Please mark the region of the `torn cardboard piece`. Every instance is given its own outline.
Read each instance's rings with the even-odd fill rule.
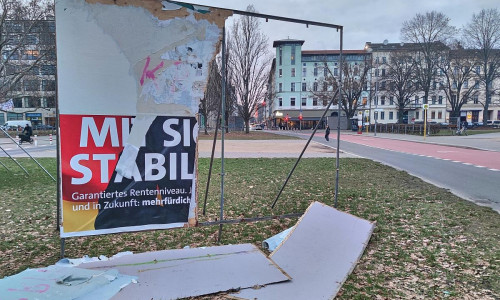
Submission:
[[[157,251],[123,256],[108,261],[85,263],[78,267],[95,270],[117,269],[120,273],[138,277],[138,283],[126,287],[112,298],[115,299],[173,299],[204,295],[225,291],[286,281],[290,280],[289,276],[284,272],[271,260],[266,257],[256,246],[248,244],[200,248]]]
[[[28,269],[20,273],[0,280],[0,299],[41,299],[54,300],[77,299],[81,300],[102,299],[108,299],[112,297],[122,288],[134,281],[136,277],[119,274],[118,271],[112,269],[103,271],[99,270],[88,270],[77,268],[62,267],[53,265],[46,268],[32,269]]]
[[[291,281],[271,285],[258,289],[245,289],[236,294],[232,294],[235,298],[242,299],[333,299],[348,276],[352,271],[363,253],[374,229],[375,224],[368,221],[337,210],[315,201],[309,207],[293,229],[275,251],[269,257],[292,277]]]

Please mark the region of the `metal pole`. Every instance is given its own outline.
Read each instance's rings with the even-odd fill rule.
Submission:
[[[374,121],[374,136],[378,135],[377,134],[377,125],[378,113],[377,109],[378,105],[378,85],[376,82],[375,89],[375,104]],[[375,115],[376,113],[376,117]]]
[[[15,159],[7,152],[4,148],[0,147],[4,153],[20,167],[28,176],[29,174],[25,168]]]
[[[286,179],[280,190],[273,203],[270,208],[274,208],[274,207],[278,200],[282,192],[286,186],[294,171],[307,148],[310,142],[314,136],[321,123],[336,97],[338,93],[338,91],[336,91],[322,115],[315,127],[308,140],[293,167]]]
[[[221,114],[222,98],[219,104],[217,115],[215,130],[213,142],[211,155],[207,183],[205,193],[205,197],[203,207],[203,215],[206,215],[206,206],[209,189],[210,183],[213,164],[215,148],[216,146],[216,142],[217,138],[220,119]]]
[[[339,164],[340,142],[340,121],[341,113],[342,91],[342,79],[343,57],[342,58],[343,50],[343,27],[340,31],[340,48],[339,61],[340,65],[339,72],[339,90],[338,94],[339,99],[338,106],[337,131],[337,138],[336,161],[336,169],[335,188],[334,203],[334,207],[337,208],[338,198],[339,173]]]
[[[225,118],[223,116],[221,123],[221,184],[220,207],[220,221],[224,221],[224,160],[224,148],[225,128],[226,124],[225,123]],[[222,81],[222,112],[225,116],[225,108],[226,94],[225,96],[226,88],[226,58],[225,56],[226,48],[225,25],[222,29],[222,74],[223,72]],[[218,238],[217,240],[220,244],[223,226],[222,222],[219,226]]]
[[[60,243],[60,253],[61,257],[60,257],[61,259],[64,258],[65,250],[65,238],[61,238]]]
[[[4,163],[0,161],[0,164],[4,167],[10,172],[12,172]]]
[[[22,146],[18,144],[19,148],[29,156],[45,173],[51,177],[54,182],[56,182],[56,180],[42,165],[27,152]],[[13,138],[3,129],[0,128],[6,135],[8,137],[15,143],[17,144]],[[5,153],[5,150],[4,151]]]

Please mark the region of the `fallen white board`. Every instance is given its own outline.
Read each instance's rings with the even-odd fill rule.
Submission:
[[[289,276],[285,273],[254,245],[250,244],[242,244],[202,248],[168,250],[128,255],[106,261],[86,263],[79,265],[79,268],[99,270],[116,269],[122,274],[137,276],[139,283],[128,285],[111,299],[173,299],[203,295],[236,289],[285,281],[290,280]]]
[[[231,295],[236,298],[249,299],[333,299],[361,256],[369,240],[375,225],[368,221],[337,210],[315,201],[309,207],[287,237],[269,257],[292,277],[291,281],[271,285],[258,289],[245,289],[236,294]]]

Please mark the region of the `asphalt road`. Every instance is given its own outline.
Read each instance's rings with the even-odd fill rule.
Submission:
[[[379,162],[407,172],[437,186],[450,190],[455,195],[483,206],[488,206],[500,213],[500,152],[469,149],[452,146],[437,145],[383,138],[374,138],[372,134],[357,136],[349,134],[341,134],[340,150],[352,154]],[[326,142],[323,136],[323,132],[317,134],[312,140],[336,148],[336,132],[332,131],[330,142]],[[285,134],[297,135],[307,140],[311,132],[306,133],[289,132]]]

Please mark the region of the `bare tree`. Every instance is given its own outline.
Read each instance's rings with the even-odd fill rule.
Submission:
[[[439,67],[443,75],[443,81],[439,84],[446,94],[447,100],[451,105],[450,119],[453,118],[460,117],[460,111],[463,105],[467,103],[473,96],[477,94],[477,90],[468,85],[474,77],[474,73],[476,62],[476,55],[473,51],[469,51],[459,47],[457,49],[449,51],[448,55],[444,57],[440,60]]]
[[[405,111],[411,102],[411,97],[417,93],[417,87],[415,74],[416,66],[417,65],[411,53],[407,51],[396,51],[391,53],[388,62],[385,64],[387,72],[385,77],[386,87],[380,90],[385,91],[386,94],[395,98],[396,102],[395,102],[398,109],[398,123],[403,123],[403,116]],[[379,90],[382,85],[383,84],[379,83]]]
[[[240,115],[244,120],[246,129],[246,133],[249,133],[249,122],[255,110],[256,104],[262,102],[265,98],[268,69],[271,61],[268,54],[268,38],[261,32],[259,22],[257,18],[248,16],[243,16],[234,21],[231,33],[228,37],[228,73],[230,81],[235,90],[238,103],[237,108]],[[254,6],[247,6],[247,11],[255,12]]]
[[[500,77],[500,12],[496,9],[483,9],[477,14],[473,14],[471,22],[464,26],[463,30],[464,40],[468,42],[467,46],[478,51],[478,56],[480,67],[475,70],[476,75],[485,86],[486,91],[485,96],[483,115],[483,122],[486,123],[489,118],[488,111],[489,106],[492,100],[492,96],[494,92],[493,82]]]
[[[208,124],[210,115],[214,112],[219,114],[219,103],[222,98],[222,93],[221,74],[218,66],[216,60],[214,60],[209,64],[209,69],[208,80],[206,88],[203,99],[200,102],[199,112],[203,117],[205,121],[204,132],[208,136]]]
[[[343,74],[342,95],[341,108],[345,113],[348,120],[352,118],[360,105],[359,100],[363,91],[365,91],[371,66],[370,62],[369,55],[366,55],[365,59],[356,63],[352,62],[343,62]],[[338,78],[335,73],[331,70],[329,66],[325,63],[324,67],[325,71],[325,76],[321,78],[310,87],[309,86],[309,91],[322,102],[324,106],[328,105],[338,88]],[[333,103],[335,104],[338,102],[338,98]]]
[[[413,19],[404,22],[401,31],[402,41],[415,43],[417,54],[414,58],[416,62],[415,66],[417,84],[424,93],[424,103],[428,102],[429,93],[431,85],[435,78],[435,72],[439,59],[448,49],[444,44],[456,34],[456,30],[453,26],[449,25],[449,18],[442,13],[434,11],[423,14],[417,14]]]
[[[4,102],[11,96],[21,90],[20,83],[25,76],[38,75],[38,66],[42,64],[47,60],[55,61],[54,49],[55,49],[54,31],[49,28],[54,21],[46,22],[47,17],[54,15],[54,10],[53,1],[37,0],[24,1],[14,0],[0,0],[0,102]],[[34,79],[34,83],[39,82]]]

